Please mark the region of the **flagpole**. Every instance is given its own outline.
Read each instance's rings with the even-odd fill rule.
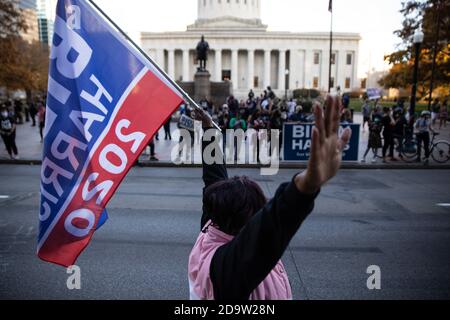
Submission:
[[[188,102],[196,109],[203,110],[198,105],[179,85],[167,75],[167,74],[151,57],[147,55],[145,51],[140,48],[111,18],[92,0],[88,0],[95,9],[103,15],[126,39],[154,66],[169,83],[175,87],[187,102]],[[220,127],[213,121],[212,122],[215,128],[221,131]],[[208,114],[211,119],[212,120],[211,116]]]
[[[329,7],[331,15],[330,32],[330,45],[329,62],[329,66],[328,93],[331,93],[331,87],[332,69],[332,61],[333,43],[333,12],[332,3],[330,0],[330,7]]]

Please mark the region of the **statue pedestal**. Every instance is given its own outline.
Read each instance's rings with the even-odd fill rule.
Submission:
[[[197,71],[194,77],[194,100],[197,102],[205,98],[206,97],[211,97],[211,86],[210,77],[211,77],[210,73],[206,70],[202,71]]]

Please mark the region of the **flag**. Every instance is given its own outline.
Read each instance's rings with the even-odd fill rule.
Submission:
[[[105,207],[134,163],[157,131],[183,101],[181,93],[134,47],[86,0],[58,0],[50,60],[43,157],[41,173],[41,197],[37,253],[41,259],[67,267],[74,264],[77,258],[90,242],[94,232],[107,218]]]
[[[332,0],[329,0],[329,6],[328,11],[331,12],[333,11],[333,5]]]

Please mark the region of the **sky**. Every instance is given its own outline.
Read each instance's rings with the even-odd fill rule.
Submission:
[[[359,65],[359,77],[363,77],[371,69],[384,70],[388,67],[384,61],[384,55],[393,52],[401,41],[392,32],[401,28],[402,17],[399,12],[402,0],[334,0],[334,32],[353,32],[361,34]],[[172,31],[185,31],[187,25],[191,24],[197,19],[197,0],[94,0],[98,5],[123,29],[135,39],[139,40],[139,33],[143,31],[155,32]],[[330,14],[328,10],[328,0],[262,0],[262,22],[269,26],[268,31],[314,32],[318,31],[329,32],[330,26]]]

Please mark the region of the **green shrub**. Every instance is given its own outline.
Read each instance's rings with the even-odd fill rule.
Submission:
[[[321,92],[315,89],[297,89],[293,91],[293,97],[296,99],[315,99],[319,97]]]

